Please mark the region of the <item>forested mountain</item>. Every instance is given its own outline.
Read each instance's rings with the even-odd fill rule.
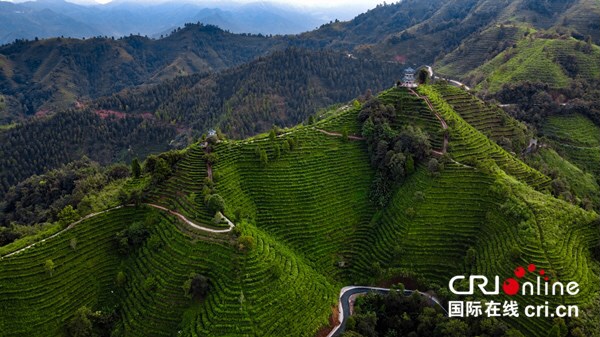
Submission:
[[[115,162],[129,161],[136,157],[146,157],[149,153],[165,151],[176,135],[175,127],[156,122],[147,116],[113,116],[87,111],[71,111],[59,113],[49,118],[35,119],[4,131],[0,132],[0,196],[6,192],[9,187],[35,174],[40,174],[86,156],[105,165]]]
[[[0,44],[9,43],[17,39],[47,38],[61,36],[77,38],[99,36],[117,37],[136,34],[158,37],[162,34],[168,34],[171,30],[188,22],[198,22],[216,25],[225,30],[237,33],[290,34],[308,31],[334,18],[344,14],[341,8],[330,8],[326,14],[312,8],[303,8],[276,3],[264,2],[241,3],[235,2],[193,1],[172,1],[156,3],[142,3],[134,1],[114,1],[103,5],[92,1],[83,5],[61,0],[35,0],[16,3],[0,1],[0,40]],[[357,13],[360,9],[353,8]]]
[[[162,39],[154,40],[138,36],[132,36],[117,40],[99,38],[80,40],[63,38],[38,41],[23,41],[0,47],[0,93],[16,97],[28,115],[49,108],[63,108],[71,106],[77,99],[111,94],[129,86],[172,78],[176,76],[216,71],[244,63],[289,45],[313,49],[332,49],[364,58],[417,65],[438,64],[452,76],[463,78],[472,70],[491,60],[527,34],[529,29],[544,31],[562,31],[562,36],[573,36],[584,41],[589,34],[591,41],[600,42],[600,35],[597,23],[600,18],[600,5],[592,0],[546,1],[501,0],[440,1],[428,0],[420,1],[409,0],[390,5],[381,5],[347,22],[333,22],[311,32],[295,36],[271,37],[232,34],[211,26],[189,25]],[[578,19],[585,12],[585,20]]]
[[[357,284],[388,287],[401,281],[419,292],[407,299],[392,291],[389,298],[370,298],[347,325],[350,336],[394,336],[406,334],[513,337],[600,336],[600,56],[600,3],[596,0],[408,0],[380,6],[347,22],[331,22],[312,32],[293,36],[263,36],[231,33],[209,25],[189,24],[160,39],[138,37],[19,41],[0,47],[0,329],[2,336],[292,336],[324,336],[336,322],[340,287]],[[459,297],[448,290],[448,280],[459,274],[541,281],[537,271],[550,282],[577,282],[577,293],[563,296],[501,292],[496,296]],[[446,308],[449,300],[466,299],[484,303],[516,301],[522,306],[544,303],[550,311],[561,305],[577,306],[578,318],[503,316],[479,320],[446,318],[429,299],[431,294]],[[433,65],[434,77],[417,69],[418,88],[394,87],[407,66]],[[450,85],[444,77],[463,81],[473,88]],[[223,13],[207,13],[223,20]],[[217,133],[202,137],[211,128]]]
[[[598,22],[600,18],[600,6],[596,1],[584,0],[499,0],[471,0],[467,1],[453,0],[444,1],[430,0],[408,0],[389,5],[381,5],[347,22],[337,22],[323,26],[317,30],[300,35],[294,42],[300,45],[328,48],[340,49],[390,61],[396,60],[403,61],[418,65],[429,64],[439,61],[470,38],[474,40],[486,29],[497,24],[525,24],[537,29],[552,29],[560,27],[567,27],[581,36],[591,35],[596,43],[600,42],[600,31]],[[493,38],[490,47],[496,41],[505,39],[501,36]],[[580,20],[579,15],[585,16]]]
[[[125,90],[120,93],[98,99],[92,104],[98,109],[107,109],[136,114],[152,111],[156,117],[167,122],[186,125],[201,131],[219,127],[229,136],[239,138],[266,131],[274,125],[291,126],[306,120],[317,111],[332,104],[346,102],[369,90],[378,91],[391,86],[401,78],[403,68],[400,64],[358,59],[337,52],[321,51],[313,52],[295,48],[290,48],[216,74],[180,77],[152,86]]]
[[[190,24],[165,38],[157,40],[139,36],[131,36],[120,39],[96,38],[83,40],[66,38],[57,38],[35,41],[20,41],[0,47],[0,93],[12,96],[19,100],[27,114],[34,114],[40,110],[72,107],[78,99],[109,94],[130,86],[193,73],[205,73],[223,69],[246,62],[269,52],[278,41],[255,35],[237,35],[222,30],[216,27],[199,24]]]

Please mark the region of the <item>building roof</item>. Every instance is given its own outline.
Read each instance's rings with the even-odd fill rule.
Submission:
[[[407,68],[406,68],[404,72],[407,73],[414,73],[415,71],[413,68],[409,67]]]

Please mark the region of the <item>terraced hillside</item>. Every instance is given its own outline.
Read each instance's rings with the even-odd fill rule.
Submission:
[[[564,40],[558,39],[532,38],[521,39],[517,44],[501,53],[468,75],[482,80],[476,81],[478,89],[484,89],[494,92],[500,89],[503,84],[528,80],[545,83],[554,88],[563,88],[569,85],[572,79],[578,77],[585,79],[592,79],[600,77],[600,47],[593,44],[588,45],[584,42],[573,39]]]
[[[506,149],[519,153],[527,146],[529,137],[526,126],[512,118],[497,106],[493,106],[482,101],[462,89],[452,86],[441,86],[438,91],[446,102],[468,123]]]
[[[567,116],[553,116],[549,117],[543,128],[543,134],[550,138],[560,153],[582,169],[595,175],[600,175],[600,128],[585,116],[579,115],[569,115]]]
[[[178,329],[187,336],[245,336],[249,335],[276,336],[283,326],[299,336],[311,336],[321,324],[326,324],[336,292],[323,276],[316,273],[290,251],[264,233],[248,225],[240,230],[255,240],[254,248],[247,252],[241,252],[230,243],[231,237],[182,234],[173,218],[155,210],[132,207],[114,211],[87,221],[54,240],[14,257],[3,259],[0,265],[0,282],[3,291],[0,324],[4,336],[61,336],[64,332],[64,323],[82,306],[108,310],[116,309],[120,317],[119,328],[126,336],[170,336]],[[147,222],[152,239],[129,256],[120,256],[114,248],[114,233],[137,221]],[[189,274],[194,272],[206,275],[211,279],[211,289],[206,299],[199,305],[184,296],[182,286]],[[51,275],[44,269],[44,264],[50,258],[56,265]],[[118,272],[124,272],[126,277],[125,285],[117,285]],[[290,315],[278,315],[281,310],[289,311]],[[76,247],[72,248],[72,239],[77,239]],[[274,303],[270,307],[263,303]]]
[[[443,97],[442,92],[446,92],[450,89],[443,85],[437,86],[421,86],[419,92],[427,96],[432,103],[434,107],[443,117],[447,121],[450,128],[450,151],[454,159],[460,162],[474,166],[479,165],[487,160],[491,160],[508,174],[529,185],[537,189],[544,189],[550,182],[549,178],[528,166],[492,141],[474,127],[467,122],[460,116],[468,114],[468,110],[461,113],[453,108]],[[464,108],[461,104],[458,109]]]
[[[147,197],[147,200],[183,214],[189,218],[204,224],[212,224],[212,219],[215,214],[210,214],[203,201],[203,190],[208,176],[207,169],[207,163],[204,157],[204,151],[199,144],[195,144],[186,149],[182,160],[177,163],[178,173],[152,190]]]
[[[442,169],[433,173],[425,162],[395,186],[390,203],[378,208],[368,197],[375,176],[357,118],[360,104],[338,107],[322,114],[321,121],[239,141],[223,140],[212,146],[210,175],[202,146],[194,145],[184,152],[171,177],[151,190],[145,200],[179,212],[198,223],[210,226],[213,217],[201,197],[208,186],[225,200],[224,213],[237,224],[230,233],[210,233],[190,227],[165,212],[145,207],[124,207],[90,219],[48,241],[15,256],[0,259],[0,328],[9,336],[65,336],[65,325],[81,306],[118,313],[117,331],[127,336],[313,336],[328,323],[341,287],[353,284],[372,284],[407,277],[423,290],[444,288],[453,275],[476,273],[491,276],[510,277],[515,266],[534,262],[554,279],[579,282],[582,293],[563,301],[581,305],[584,323],[597,321],[598,262],[592,258],[589,249],[600,241],[597,225],[598,215],[552,197],[546,190],[550,178],[531,168],[488,138],[483,132],[500,137],[516,130],[509,126],[496,130],[503,118],[492,108],[477,103],[471,96],[444,86],[421,86],[416,93],[397,87],[379,94],[379,100],[394,107],[399,128],[407,124],[418,125],[429,134],[434,149],[444,144],[443,122],[448,123],[448,151],[434,153]],[[145,224],[149,236],[140,247],[130,249],[128,256],[118,253],[114,235],[135,223]],[[198,302],[188,299],[181,288],[191,272],[208,276],[211,286],[207,296]],[[528,336],[546,336],[552,325],[552,319],[502,319]],[[540,296],[535,298],[517,298],[524,303],[563,303],[561,298]],[[46,260],[52,260],[56,267],[45,270]]]
[[[436,63],[436,72],[445,76],[452,78],[461,78],[466,74],[488,61],[492,59],[500,53],[524,37],[526,33],[531,33],[532,29],[524,25],[513,25],[499,24],[491,26],[476,36],[469,37],[456,49],[443,57],[440,61]]]

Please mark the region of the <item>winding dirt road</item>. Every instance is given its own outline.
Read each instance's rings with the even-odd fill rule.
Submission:
[[[167,212],[172,215],[176,216],[178,218],[184,223],[198,230],[213,233],[227,233],[233,230],[235,226],[227,217],[223,216],[223,220],[225,220],[229,227],[225,229],[215,229],[202,226],[195,223],[188,219],[183,215],[179,213],[162,206],[150,203],[144,203],[144,205]],[[128,205],[124,206],[120,206],[114,207],[103,211],[89,214],[77,221],[72,223],[64,229],[46,238],[31,244],[25,247],[0,257],[2,259],[16,255],[39,244],[56,237],[65,232],[73,228],[80,223],[86,220],[111,211],[125,207],[134,207],[134,205]]]

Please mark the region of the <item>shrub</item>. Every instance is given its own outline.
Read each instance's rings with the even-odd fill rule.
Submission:
[[[196,273],[191,273],[188,279],[184,282],[183,287],[184,292],[187,297],[191,299],[201,299],[205,297],[208,293],[210,289],[210,279],[203,275]]]
[[[247,235],[243,235],[238,238],[237,242],[238,248],[239,250],[245,252],[253,249],[254,247],[254,238],[251,236]]]
[[[119,271],[117,274],[116,278],[116,282],[117,286],[121,287],[125,285],[126,281],[126,276],[124,272],[123,271]]]
[[[154,276],[150,276],[146,278],[143,283],[143,288],[148,291],[153,291],[157,289],[158,285],[158,283],[155,277]]]
[[[92,314],[91,310],[87,307],[83,306],[84,307],[79,308],[69,323],[67,328],[69,336],[74,337],[91,337],[93,334],[93,326],[92,322],[89,318]]]
[[[223,198],[219,195],[217,194],[213,194],[208,197],[206,205],[211,214],[215,214],[218,212],[224,212],[225,208],[225,202]]]
[[[49,259],[45,261],[44,268],[51,277],[54,271],[55,265],[53,261],[54,260]]]

